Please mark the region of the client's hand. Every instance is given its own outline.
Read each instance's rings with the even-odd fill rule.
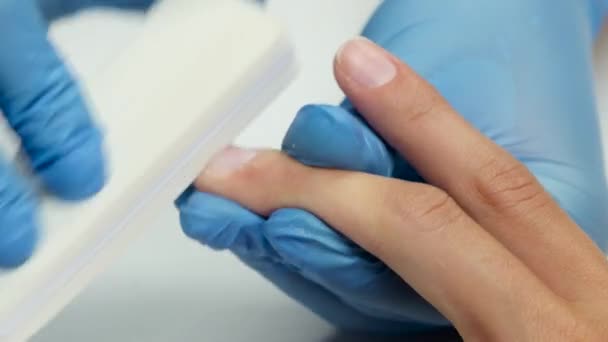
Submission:
[[[604,1],[592,0],[568,1],[532,0],[489,1],[483,0],[456,0],[428,1],[384,0],[367,25],[364,35],[390,51],[433,85],[450,104],[472,125],[523,163],[560,205],[601,248],[605,248],[608,236],[608,203],[596,113],[591,59],[593,40],[606,9]],[[178,201],[183,229],[191,237],[213,248],[228,249],[290,296],[339,328],[370,332],[406,332],[448,325],[446,320],[434,310],[382,263],[330,227],[328,223],[301,209],[281,208],[267,216],[260,216],[220,196],[190,190]],[[400,153],[376,135],[347,102],[344,106],[306,106],[299,112],[284,141],[283,149],[289,156],[308,165],[355,171],[419,182],[425,181],[408,162],[414,160],[409,155]],[[430,151],[443,167],[450,168],[436,151]],[[451,128],[446,128],[441,134],[451,138]],[[553,234],[555,228],[547,224],[545,233]]]
[[[608,339],[608,266],[604,255],[543,187],[526,166],[473,127],[451,107],[432,86],[396,58],[367,40],[358,39],[347,43],[336,58],[335,75],[341,87],[362,115],[415,169],[428,183],[411,182],[354,172],[314,168],[303,165],[281,153],[230,149],[217,156],[196,182],[197,189],[230,198],[261,215],[268,215],[280,208],[301,208],[313,213],[379,258],[452,322],[465,339],[475,341],[604,341]],[[251,249],[262,248],[265,241],[250,241]],[[308,253],[306,249],[296,249],[290,253]]]

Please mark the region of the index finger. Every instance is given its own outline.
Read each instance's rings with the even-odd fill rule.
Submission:
[[[524,165],[473,127],[450,106],[433,87],[404,64],[368,40],[356,39],[346,44],[336,58],[335,72],[338,83],[361,113],[379,133],[409,161],[426,180],[448,192],[466,212],[517,256],[558,294],[567,299],[574,300],[591,297],[589,283],[582,287],[579,279],[593,279],[604,272],[605,258],[592,242],[561,209]],[[605,286],[599,281],[594,284],[599,290]]]
[[[565,326],[569,316],[563,301],[551,291],[519,260],[461,210],[453,200],[442,191],[432,186],[359,173],[324,169],[314,169],[300,164],[280,153],[272,152],[255,152],[231,148],[216,156],[195,184],[199,189],[230,198],[258,213],[265,215],[279,208],[301,208],[313,213],[383,261],[419,293],[451,320],[465,338],[472,340],[525,340],[526,326],[540,322],[541,317],[552,323],[545,327],[547,334],[559,334],[559,327]]]

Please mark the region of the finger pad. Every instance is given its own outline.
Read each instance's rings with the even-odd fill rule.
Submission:
[[[0,217],[0,227],[11,227],[9,232],[3,232],[0,236],[0,268],[14,268],[22,265],[32,256],[38,239],[38,233],[34,218],[26,214],[17,216],[9,214]]]
[[[105,162],[103,157],[100,139],[90,139],[62,157],[38,170],[38,174],[50,192],[66,200],[80,200],[88,198],[96,194],[102,189],[106,182]]]

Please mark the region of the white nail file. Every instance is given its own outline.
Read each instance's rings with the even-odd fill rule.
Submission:
[[[161,208],[172,205],[174,199],[189,185],[212,155],[229,143],[293,78],[295,71],[292,51],[279,24],[256,6],[237,1],[223,0],[168,0],[158,4],[149,14],[143,29],[133,44],[107,69],[85,86],[93,107],[104,130],[109,162],[109,182],[102,192],[90,200],[80,203],[65,203],[52,198],[44,198],[41,211],[44,235],[33,258],[17,270],[0,272],[0,341],[20,341],[30,337],[59,311],[103,269],[140,230],[150,222]]]

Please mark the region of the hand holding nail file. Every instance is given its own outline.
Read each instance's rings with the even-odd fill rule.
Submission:
[[[103,268],[129,239],[150,220],[158,209],[169,205],[190,183],[212,155],[232,140],[238,133],[287,83],[293,75],[292,53],[279,25],[258,10],[256,6],[234,1],[206,1],[172,0],[159,3],[150,13],[141,34],[127,51],[97,79],[86,87],[93,107],[105,132],[109,161],[109,181],[107,187],[91,200],[81,203],[64,203],[50,197],[43,199],[41,216],[44,230],[38,249],[32,259],[19,269],[0,273],[0,341],[20,340],[30,336],[59,310]]]

